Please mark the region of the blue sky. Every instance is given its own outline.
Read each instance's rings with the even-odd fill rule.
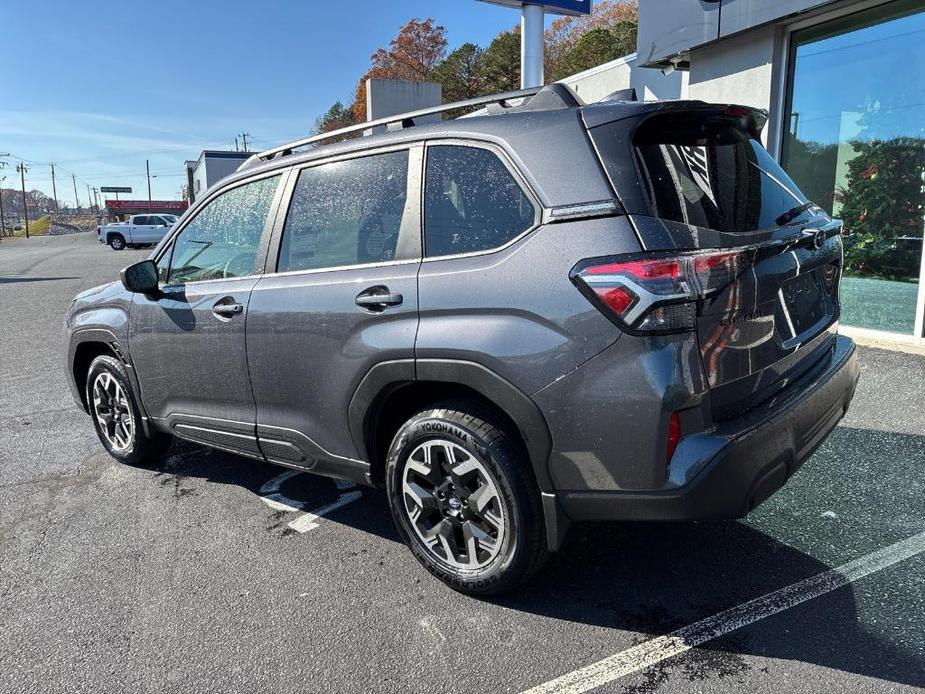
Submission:
[[[400,26],[413,17],[431,17],[447,28],[451,48],[470,40],[482,45],[519,21],[519,12],[473,0],[361,0],[330,2],[319,0],[120,0],[116,1],[32,0],[18,2],[0,1],[0,153],[11,153],[3,187],[11,187],[15,164],[23,157],[30,168],[26,186],[51,193],[50,161],[56,162],[59,199],[73,203],[72,173],[77,175],[77,193],[85,205],[87,184],[134,186],[134,197],[146,198],[145,159],[151,159],[153,197],[174,199],[184,180],[183,161],[196,157],[202,148],[233,148],[235,134],[247,130],[257,149],[306,135],[317,117],[337,100],[350,102],[357,79],[368,67],[370,54],[393,38]],[[20,41],[29,48],[13,50]]]

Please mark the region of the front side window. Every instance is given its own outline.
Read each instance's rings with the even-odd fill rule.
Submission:
[[[284,229],[277,271],[309,270],[389,261],[394,259],[407,197],[408,151],[404,150],[320,165],[300,171]]]
[[[209,202],[178,235],[174,241],[169,277],[169,283],[179,283],[247,276],[255,273],[260,240],[280,177],[274,176],[239,186],[224,193]]]
[[[486,250],[502,246],[533,226],[536,219],[536,208],[514,177],[497,155],[487,149],[453,145],[436,145],[428,148],[427,154],[424,221],[425,233],[425,256],[435,257]]]

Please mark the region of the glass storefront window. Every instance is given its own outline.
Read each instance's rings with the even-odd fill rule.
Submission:
[[[808,197],[835,216],[842,218],[849,233],[845,240],[845,278],[842,285],[842,322],[848,325],[909,334],[914,333],[925,221],[925,16],[920,3],[900,1],[793,33],[787,124],[782,153],[783,166]]]

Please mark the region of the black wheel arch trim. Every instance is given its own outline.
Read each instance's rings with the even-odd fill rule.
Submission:
[[[140,387],[135,370],[128,355],[128,351],[114,332],[104,328],[80,328],[70,335],[67,358],[67,367],[68,381],[74,400],[84,411],[89,413],[88,406],[76,382],[74,370],[76,353],[79,346],[88,343],[96,343],[104,345],[113,352],[120,361],[124,365],[135,396],[136,404],[140,412],[144,431],[147,436],[152,435],[151,423],[143,403]]]
[[[483,365],[470,361],[447,359],[406,359],[382,362],[372,367],[362,379],[354,394],[348,407],[348,420],[352,438],[362,459],[372,461],[371,453],[368,449],[370,416],[377,401],[397,387],[414,382],[450,383],[467,386],[497,405],[513,420],[523,438],[542,497],[549,551],[556,551],[560,546],[570,522],[559,505],[548,469],[548,461],[552,446],[552,438],[544,416],[532,399],[504,378]]]
[[[371,408],[377,400],[395,387],[413,382],[453,383],[469,387],[504,410],[517,426],[526,446],[541,492],[551,492],[553,488],[548,469],[548,460],[552,445],[551,435],[544,417],[536,404],[513,384],[481,364],[469,361],[446,359],[409,359],[382,362],[372,367],[360,382],[349,404],[348,417],[351,435],[362,459],[371,460],[368,448],[368,417]]]

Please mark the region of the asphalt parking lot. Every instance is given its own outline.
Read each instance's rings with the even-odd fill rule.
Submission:
[[[75,292],[115,278],[119,268],[145,255],[145,251],[112,252],[89,234],[0,242],[0,692],[116,692],[520,691],[551,682],[549,691],[576,692],[597,684],[602,691],[649,692],[919,692],[925,681],[925,357],[861,347],[862,378],[851,412],[786,487],[743,521],[693,524],[605,524],[574,528],[567,545],[534,581],[512,595],[484,601],[459,595],[430,577],[397,540],[380,491],[339,487],[333,482],[222,453],[176,443],[163,470],[119,466],[101,450],[88,419],[72,402],[63,372],[62,314]],[[667,635],[665,657],[644,657],[647,643]],[[780,589],[771,599],[751,609],[742,605]],[[732,608],[728,618],[689,629]]]

